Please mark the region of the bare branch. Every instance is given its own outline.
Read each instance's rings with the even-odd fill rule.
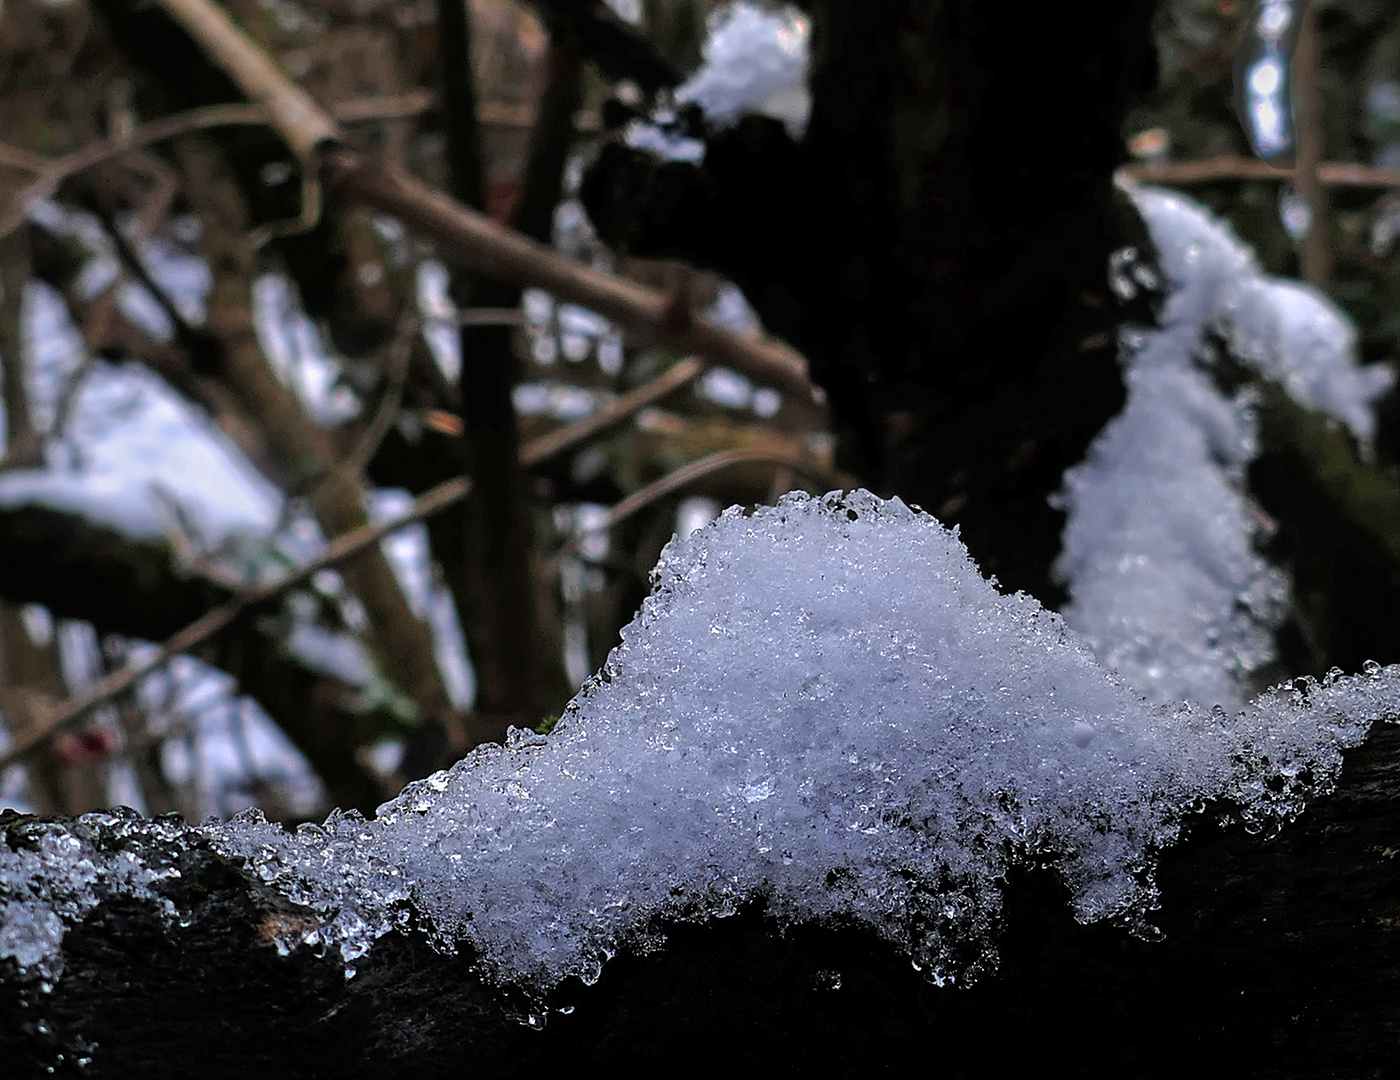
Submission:
[[[177,136],[219,127],[268,125],[271,112],[261,105],[225,104],[196,108],[156,120],[112,138],[94,142],[56,158],[44,158],[18,147],[0,143],[0,163],[14,165],[38,174],[36,179],[14,196],[0,217],[0,237],[9,233],[21,222],[34,204],[51,195],[64,180],[110,159]],[[329,105],[329,114],[348,124],[409,117],[426,111],[433,104],[433,95],[423,90],[394,96],[350,100]]]
[[[41,725],[33,728],[0,754],[0,770],[26,757],[55,734],[80,720],[89,710],[133,688],[140,679],[165,664],[177,654],[188,652],[229,626],[247,609],[268,603],[322,571],[349,559],[403,528],[439,512],[466,497],[472,487],[470,479],[455,478],[433,488],[414,501],[408,512],[383,523],[364,526],[334,540],[322,555],[273,582],[257,587],[216,607],[168,639],[148,658],[121,668],[58,707]]]
[[[264,107],[271,123],[303,163],[309,163],[324,145],[343,141],[340,128],[315,100],[289,80],[274,61],[239,28],[222,8],[205,0],[157,0],[158,4],[197,42],[210,58],[234,81],[249,100]]]
[[[521,449],[521,464],[527,468],[534,467],[551,458],[617,427],[642,410],[656,403],[695,379],[703,372],[705,365],[698,359],[692,357],[684,359],[650,382],[604,406],[590,416],[526,443]]]
[[[686,352],[697,353],[766,384],[809,397],[815,393],[806,373],[806,362],[793,348],[769,338],[743,335],[724,328],[698,313],[676,324],[672,295],[582,266],[423,185],[415,179],[352,150],[337,147],[324,157],[328,185],[345,195],[392,215],[427,235],[483,273],[545,289],[561,299],[584,306],[616,322]]]
[[[409,314],[402,319],[394,338],[386,350],[383,364],[387,377],[378,407],[347,461],[347,467],[356,474],[362,473],[378,450],[400,410],[415,336],[420,332],[420,324],[417,318]]]
[[[1172,185],[1181,185],[1233,180],[1238,181],[1260,180],[1285,181],[1296,179],[1296,170],[1276,167],[1258,159],[1234,155],[1222,155],[1213,158],[1191,161],[1131,165],[1120,170],[1122,175],[1139,182]],[[1400,188],[1400,169],[1380,168],[1356,164],[1323,162],[1317,166],[1318,181],[1325,186],[1375,188]]]
[[[573,533],[553,556],[555,563],[574,551],[588,534],[609,530],[649,506],[707,476],[742,464],[771,464],[804,476],[830,488],[841,486],[841,478],[830,469],[800,455],[767,449],[735,449],[717,452],[690,463],[643,487],[611,508],[605,520],[598,527]]]
[[[1301,15],[1301,30],[1295,51],[1297,114],[1297,189],[1309,211],[1308,225],[1299,243],[1299,271],[1302,279],[1315,287],[1325,289],[1331,277],[1333,261],[1330,239],[1326,192],[1320,181],[1319,168],[1325,148],[1325,126],[1321,80],[1322,46],[1315,5],[1304,4]]]
[[[791,348],[774,340],[734,333],[697,314],[677,325],[670,296],[581,266],[459,204],[396,169],[340,144],[339,130],[333,119],[296,85],[209,0],[155,0],[253,100],[266,104],[272,125],[308,163],[319,153],[324,183],[342,195],[398,217],[408,225],[430,235],[482,273],[523,284],[538,286],[634,329],[647,331],[669,345],[721,362],[761,382],[812,396],[804,359]]]

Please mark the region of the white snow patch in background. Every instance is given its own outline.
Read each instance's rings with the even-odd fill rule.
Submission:
[[[96,524],[104,526],[132,539],[157,540],[163,537],[166,523],[162,516],[162,509],[151,493],[134,490],[129,481],[118,475],[94,475],[43,470],[14,470],[0,473],[0,507],[15,508],[31,505],[79,515]]]
[[[623,20],[629,23],[636,24],[640,22],[642,15],[642,0],[605,0],[609,7]]]
[[[675,93],[676,101],[693,101],[701,107],[712,124],[730,124],[745,113],[757,113],[782,121],[793,139],[801,138],[810,116],[811,100],[806,84],[811,29],[809,17],[791,5],[774,6],[739,0],[719,8],[710,16],[708,37],[703,47],[704,63]]]
[[[747,517],[737,508],[664,551],[653,592],[600,675],[576,697],[550,738],[514,729],[505,746],[482,746],[451,769],[411,785],[371,823],[347,814],[289,837],[253,813],[204,831],[215,844],[319,913],[316,948],[339,948],[348,965],[405,916],[401,900],[411,894],[443,949],[470,942],[488,973],[540,993],[573,975],[590,984],[619,947],[659,948],[663,921],[720,919],[758,898],[780,922],[851,918],[899,945],[937,981],[960,979],[993,966],[1002,888],[1008,868],[1032,855],[1056,867],[1081,921],[1117,918],[1148,934],[1156,853],[1177,837],[1181,820],[1208,799],[1235,799],[1252,829],[1285,821],[1335,778],[1343,749],[1363,739],[1370,721],[1400,709],[1400,667],[1265,696],[1233,718],[1219,710],[1149,705],[1103,668],[1061,620],[1024,595],[1002,596],[980,575],[954,534],[926,515],[859,491],[845,498],[792,495]]]
[[[296,394],[307,413],[319,424],[333,426],[358,416],[362,407],[356,395],[344,382],[342,365],[329,355],[321,336],[301,307],[293,284],[281,274],[263,274],[253,282],[252,305],[255,329],[263,352],[278,375]]]
[[[451,703],[456,707],[465,708],[471,704],[475,691],[474,674],[467,656],[464,637],[449,590],[436,574],[432,563],[427,530],[423,523],[414,523],[391,534],[381,542],[381,546],[408,601],[413,614],[428,623],[433,637],[435,657]],[[370,493],[369,518],[377,524],[407,514],[413,505],[413,496],[402,490],[378,489]]]
[[[703,160],[706,147],[702,140],[683,135],[650,122],[641,120],[634,120],[628,124],[623,134],[625,143],[632,148],[646,151],[665,160],[687,163],[698,163]],[[659,111],[654,118],[664,124],[674,123],[674,116],[664,111]]]
[[[1244,496],[1244,470],[1257,452],[1257,426],[1248,389],[1228,398],[1212,382],[1207,337],[1213,332],[1228,342],[1232,354],[1295,398],[1344,422],[1363,443],[1374,433],[1373,403],[1391,384],[1392,374],[1380,365],[1361,367],[1355,362],[1355,330],[1329,300],[1304,286],[1263,276],[1252,253],[1204,209],[1178,193],[1135,187],[1128,189],[1152,234],[1170,289],[1161,327],[1127,333],[1123,351],[1128,400],[1123,412],[1099,435],[1084,462],[1067,472],[1062,500],[1068,515],[1057,573],[1069,586],[1072,600],[1062,613],[1069,625],[1084,635],[1101,662],[1154,702],[1191,700],[1237,708],[1248,694],[1248,679],[1275,655],[1272,634],[1286,609],[1287,580],[1253,551],[1259,524]],[[1115,256],[1110,278],[1121,295],[1152,284],[1152,271],[1129,251]]]

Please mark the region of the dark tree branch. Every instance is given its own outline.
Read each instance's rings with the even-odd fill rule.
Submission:
[[[33,730],[0,753],[0,768],[20,759],[55,733],[78,720],[96,706],[132,688],[140,679],[181,653],[191,651],[231,625],[247,611],[264,605],[313,577],[318,571],[342,564],[377,544],[383,537],[445,509],[466,496],[471,490],[471,481],[461,478],[443,484],[416,500],[408,513],[382,523],[364,526],[334,540],[321,555],[275,581],[259,586],[214,606],[165,641],[157,652],[104,678],[57,710],[44,726]],[[0,580],[0,591],[4,591],[4,582]]]
[[[82,1076],[186,1078],[193,1060],[206,1077],[368,1078],[386,1075],[528,1077],[579,1071],[631,1076],[660,1071],[725,1073],[736,1063],[774,1075],[864,1076],[872,1073],[1072,1077],[1219,1076],[1358,1079],[1388,1075],[1400,1051],[1393,1020],[1400,989],[1400,855],[1400,726],[1379,723],[1365,744],[1348,752],[1339,787],[1272,839],[1199,816],[1161,865],[1160,941],[1144,942],[1109,924],[1080,925],[1070,916],[1063,888],[1048,870],[1017,871],[1007,883],[999,970],[973,986],[933,987],[897,950],[842,921],[778,930],[757,902],[722,920],[661,926],[666,944],[645,954],[623,949],[591,988],[569,981],[541,1004],[485,981],[474,954],[443,955],[427,943],[432,914],[405,900],[405,921],[354,962],[355,978],[309,945],[279,951],[276,941],[305,939],[320,925],[285,878],[269,882],[214,848],[196,828],[115,818],[46,823],[13,814],[0,819],[0,872],[11,873],[46,838],[73,841],[70,860],[87,860],[97,905],[64,927],[61,976],[45,989],[0,959],[0,1052],[11,1076],[28,1079],[82,1055],[91,1059]],[[21,872],[11,903],[40,906],[73,887],[74,868],[52,857]],[[141,899],[118,883],[131,866],[176,869]],[[346,874],[380,872],[351,854]]]

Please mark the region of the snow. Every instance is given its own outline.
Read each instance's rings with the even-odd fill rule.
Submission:
[[[65,931],[81,922],[108,890],[162,905],[172,918],[175,909],[152,888],[163,880],[180,875],[176,866],[133,858],[103,861],[93,848],[93,840],[100,828],[121,823],[176,834],[178,826],[143,822],[133,810],[122,813],[87,815],[67,826],[54,822],[29,821],[10,826],[6,831],[10,844],[0,861],[0,960],[11,958],[22,973],[34,976],[47,988],[64,972],[61,946]],[[41,879],[47,883],[42,900],[30,900],[29,882]]]
[[[765,115],[782,122],[793,140],[803,137],[813,104],[806,83],[811,33],[810,18],[794,6],[738,0],[719,6],[709,17],[701,67],[673,93],[676,105],[698,105],[709,125],[730,126],[745,114]],[[648,119],[631,121],[622,134],[627,145],[670,161],[697,164],[704,160],[706,143],[691,130],[683,111],[662,105],[653,110]]]
[[[768,115],[783,122],[793,139],[802,137],[811,112],[811,100],[805,84],[810,46],[810,19],[792,5],[772,5],[739,0],[717,9],[710,17],[702,67],[675,92],[676,100],[698,103],[710,122],[722,125],[732,123],[745,113]]]
[[[542,994],[571,976],[591,984],[616,950],[662,947],[667,920],[715,920],[757,901],[781,924],[832,919],[865,925],[897,944],[935,982],[962,981],[994,967],[1002,887],[1009,869],[1033,857],[1056,868],[1081,921],[1113,919],[1150,936],[1155,856],[1177,838],[1182,820],[1209,801],[1228,800],[1251,829],[1277,827],[1335,781],[1343,748],[1360,743],[1371,721],[1400,712],[1400,667],[1272,691],[1240,711],[1149,704],[1098,663],[1080,638],[1026,595],[1003,596],[978,572],[954,534],[923,513],[859,492],[819,499],[793,494],[748,516],[736,508],[667,548],[654,575],[655,590],[600,674],[579,693],[549,738],[521,731],[408,788],[372,821],[340,814],[290,837],[252,813],[202,830],[218,848],[317,913],[314,948],[338,950],[350,969],[378,935],[405,923],[409,897],[438,948],[474,947],[488,976]]]
[[[92,522],[105,526],[133,539],[158,540],[164,536],[167,523],[158,502],[149,492],[133,491],[130,482],[119,475],[93,475],[82,473],[66,473],[53,470],[24,469],[0,473],[0,508],[15,509],[26,506],[37,506],[82,515]]]
[[[1305,286],[1264,276],[1251,252],[1225,226],[1184,196],[1152,188],[1130,188],[1150,232],[1170,289],[1160,328],[1129,330],[1122,343],[1128,404],[1095,441],[1085,461],[1067,472],[1060,500],[1068,514],[1058,572],[1072,595],[1063,613],[1069,625],[1084,635],[1101,662],[1154,702],[1193,700],[1236,708],[1248,697],[1251,678],[1274,656],[1272,633],[1287,607],[1288,580],[1254,551],[1262,527],[1245,494],[1245,468],[1258,452],[1252,389],[1224,394],[1213,380],[1212,336],[1224,342],[1232,358],[1285,389],[1292,397],[1348,426],[1364,447],[1375,432],[1374,402],[1393,382],[1388,368],[1356,364],[1354,328],[1329,300]],[[1110,269],[1113,286],[1123,295],[1154,285],[1154,270],[1130,249],[1116,255]]]

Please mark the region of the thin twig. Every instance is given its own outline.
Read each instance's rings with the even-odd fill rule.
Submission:
[[[4,165],[35,173],[43,173],[50,165],[49,159],[20,147],[0,142],[0,165]]]
[[[635,390],[602,407],[587,417],[526,443],[521,449],[521,465],[527,468],[532,468],[553,457],[619,426],[640,411],[658,402],[698,377],[705,369],[703,362],[692,356],[678,362],[661,375]]]
[[[420,329],[420,322],[409,310],[405,313],[385,354],[383,364],[386,374],[386,383],[374,415],[347,461],[348,468],[357,475],[365,471],[400,411],[414,339]]]
[[[1296,179],[1296,170],[1276,167],[1258,159],[1234,155],[1223,155],[1201,160],[1125,166],[1121,171],[1123,175],[1138,182],[1178,185],[1224,181],[1287,181]],[[1400,169],[1383,168],[1345,163],[1322,163],[1317,168],[1318,181],[1325,186],[1376,188],[1400,188]]]
[[[483,274],[544,289],[563,301],[576,303],[623,326],[642,332],[681,351],[698,354],[766,384],[809,398],[816,393],[807,376],[805,359],[789,346],[774,339],[730,331],[698,313],[678,325],[673,317],[673,295],[570,261],[547,246],[508,229],[454,201],[404,173],[347,148],[335,148],[324,155],[327,184],[345,196],[393,216],[433,239],[445,252],[453,253]]]
[[[704,477],[738,465],[749,464],[771,464],[805,476],[822,485],[839,486],[839,478],[829,469],[795,454],[763,449],[733,449],[713,453],[678,469],[636,491],[610,509],[606,518],[598,526],[573,533],[556,552],[551,561],[553,569],[564,558],[573,553],[588,535],[609,530],[647,507]]]
[[[197,529],[186,513],[176,492],[162,483],[153,482],[148,486],[154,500],[162,506],[166,520],[164,535],[176,558],[185,569],[212,583],[223,591],[236,594],[247,586],[247,582],[212,561],[199,549],[208,545],[196,542],[201,539]]]
[[[500,308],[480,307],[466,309],[458,313],[456,319],[457,325],[465,327],[494,326],[521,326],[525,321],[523,313],[517,308]]]
[[[115,219],[101,206],[95,205],[90,207],[113,245],[124,272],[114,283],[113,289],[119,289],[124,282],[124,275],[128,274],[135,279],[157,304],[170,322],[177,340],[188,349],[195,336],[195,330],[181,312],[168,292],[157,282],[138,251],[134,242],[123,233]]]
[[[15,165],[37,174],[35,179],[11,199],[0,219],[0,236],[6,235],[20,223],[35,203],[51,195],[63,181],[107,160],[177,136],[218,127],[266,125],[271,121],[269,111],[260,105],[224,104],[196,108],[152,121],[115,137],[96,141],[56,158],[43,158],[19,147],[0,143],[0,163]],[[421,113],[431,106],[432,96],[422,91],[403,95],[343,101],[328,106],[330,115],[347,123],[355,123],[406,117]]]
[[[91,355],[86,355],[75,369],[66,376],[58,394],[53,413],[53,418],[46,436],[50,440],[56,440],[63,437],[68,428],[83,380],[95,369],[96,363]]]
[[[1325,128],[1323,92],[1321,83],[1322,47],[1315,5],[1305,3],[1302,7],[1301,30],[1295,50],[1294,62],[1297,109],[1297,171],[1296,188],[1308,209],[1308,224],[1299,242],[1299,275],[1306,283],[1325,290],[1331,277],[1333,261],[1326,193],[1319,176],[1319,169],[1325,148]]]

